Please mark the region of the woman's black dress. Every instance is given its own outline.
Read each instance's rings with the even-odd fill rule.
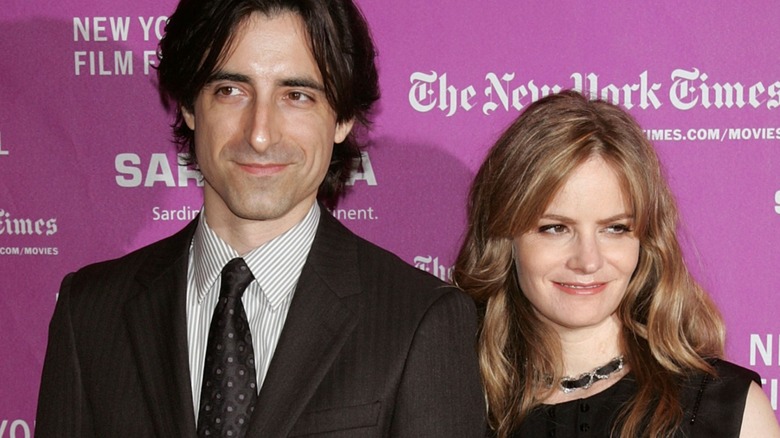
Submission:
[[[694,375],[686,381],[681,396],[685,411],[682,428],[674,437],[730,438],[739,436],[746,399],[750,383],[754,381],[760,384],[760,378],[755,372],[723,360],[716,360],[711,362],[717,371],[718,379],[702,374]],[[559,438],[609,437],[616,417],[621,407],[636,390],[636,384],[630,372],[611,387],[593,396],[554,405],[542,405],[533,410],[521,426],[512,436],[516,438],[554,437]]]

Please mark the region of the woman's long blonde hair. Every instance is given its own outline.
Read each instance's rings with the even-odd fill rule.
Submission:
[[[500,438],[509,435],[544,395],[543,376],[561,377],[562,355],[559,337],[542,323],[518,286],[512,255],[512,238],[532,229],[573,170],[595,155],[605,160],[619,176],[635,217],[635,233],[640,242],[640,259],[617,312],[623,327],[621,345],[639,389],[621,413],[616,432],[619,436],[670,437],[683,419],[678,397],[681,379],[692,371],[715,372],[705,359],[723,356],[724,326],[716,307],[687,271],[677,237],[678,211],[653,148],[631,116],[610,102],[589,99],[571,90],[543,98],[529,106],[493,146],[475,178],[470,194],[468,230],[454,269],[454,282],[475,299],[480,310],[479,354],[490,424]]]

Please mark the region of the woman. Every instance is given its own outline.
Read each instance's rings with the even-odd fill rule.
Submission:
[[[454,281],[477,301],[481,312],[479,351],[491,427],[498,437],[516,436],[719,437],[780,437],[780,429],[755,373],[720,359],[723,355],[724,326],[716,307],[687,272],[676,235],[677,210],[653,149],[634,120],[626,112],[604,101],[590,101],[574,91],[548,96],[529,106],[492,148],[477,175],[471,191],[468,233],[455,266]]]

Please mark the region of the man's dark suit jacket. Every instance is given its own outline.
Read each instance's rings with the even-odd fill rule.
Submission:
[[[316,237],[298,283],[288,316],[250,423],[249,437],[317,436],[340,437],[484,437],[484,405],[475,350],[476,316],[474,306],[464,294],[351,233],[326,212],[321,218]],[[88,266],[64,279],[51,324],[39,398],[36,437],[194,437],[196,433],[188,361],[185,300],[188,251],[197,220],[177,234],[121,258]]]

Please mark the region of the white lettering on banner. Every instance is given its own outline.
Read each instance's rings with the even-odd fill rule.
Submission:
[[[132,20],[128,15],[124,17],[73,17],[73,41],[76,42],[82,41],[87,42],[105,42],[109,41],[120,42],[127,42]],[[164,29],[168,19],[168,16],[155,16],[144,17],[138,16],[138,21],[141,27],[144,41],[150,41],[153,35],[156,40],[160,40],[164,34]]]
[[[31,429],[27,422],[21,419],[16,419],[9,423],[9,420],[5,419],[0,422],[0,438],[4,438],[8,437],[13,438],[23,438],[21,437],[30,438],[31,436]]]
[[[652,141],[677,141],[682,140],[682,129],[642,129],[648,139]]]
[[[97,51],[74,51],[74,72],[77,77],[84,74],[83,68],[88,67],[87,73],[91,76],[110,76],[112,75],[125,76],[133,74],[133,60],[132,51],[115,51],[111,52]],[[110,59],[113,54],[113,67],[111,64]]]
[[[780,128],[730,128],[728,131],[728,136],[730,140],[776,140],[780,139]]]
[[[648,139],[652,141],[718,141],[722,142],[729,141],[762,140],[780,140],[780,128],[693,128],[685,130],[678,128],[656,128],[642,129]]]
[[[10,152],[2,149],[2,133],[0,133],[0,156],[6,156],[10,154]]]
[[[780,335],[777,339],[778,343],[778,349],[775,353],[774,346],[774,341],[775,337],[771,334],[765,334],[763,335],[754,333],[750,335],[750,354],[749,363],[752,368],[759,364],[768,367],[780,365]],[[778,378],[766,378],[767,376],[761,373],[764,378],[762,378],[762,385],[765,391],[769,388],[768,395],[773,409],[777,411],[778,403]]]
[[[130,21],[130,17],[83,17],[73,17],[73,30],[74,42],[83,41],[105,42],[108,41],[127,41]]]
[[[194,208],[187,206],[183,206],[177,209],[164,209],[158,206],[157,206],[152,209],[152,220],[157,221],[189,221],[195,218],[198,214],[200,210],[198,208]]]
[[[474,84],[454,85],[446,73],[438,73],[433,70],[429,73],[414,72],[410,75],[409,104],[416,111],[424,113],[439,110],[447,117],[451,117],[460,110],[467,111],[480,106],[483,114],[490,115],[499,109],[505,111],[517,111],[549,94],[558,92],[565,88],[571,88],[591,97],[603,99],[630,109],[636,106],[642,109],[657,109],[663,106],[664,83],[652,81],[647,70],[640,73],[637,79],[621,83],[605,82],[594,72],[585,73],[575,72],[570,75],[568,83],[539,84],[534,80],[518,80],[516,73],[508,72],[501,75],[491,71],[484,76],[487,84],[483,91],[486,101],[476,102],[477,88]],[[780,107],[780,80],[769,83],[757,82],[747,85],[740,82],[722,82],[710,83],[708,74],[696,68],[688,69],[675,69],[669,74],[668,99],[674,108],[685,111],[696,107],[722,109],[740,108],[747,107],[773,109]]]
[[[761,356],[764,366],[771,366],[773,357],[773,334],[766,334],[766,343],[763,342],[764,339],[758,334],[750,334],[750,365],[754,367],[757,363],[757,353]],[[778,364],[780,364],[780,360],[778,360]],[[780,355],[780,350],[778,352]]]
[[[765,392],[769,389],[768,395],[772,409],[777,411],[778,407],[778,379],[771,379],[761,378],[762,386]]]
[[[0,247],[0,256],[12,255],[21,256],[55,256],[59,255],[59,247]]]
[[[428,256],[416,256],[413,260],[414,266],[419,269],[430,273],[444,281],[451,281],[452,275],[453,267],[440,264],[438,257]]]
[[[428,74],[417,72],[412,74],[410,78],[412,85],[409,94],[409,101],[413,108],[419,112],[427,112],[431,110],[438,104],[438,108],[443,111],[447,111],[447,117],[452,116],[456,111],[458,106],[467,111],[471,110],[473,106],[471,99],[476,95],[476,91],[473,86],[469,86],[464,89],[459,91],[454,87],[447,85],[447,73],[443,74],[439,77],[435,71],[432,71]],[[435,94],[434,85],[438,81],[438,95]]]
[[[137,24],[130,16],[124,17],[73,17],[73,41],[87,45],[100,45],[106,42],[127,42],[129,37],[135,34],[143,37],[144,42],[158,42],[163,36],[168,16],[159,16],[137,17]],[[131,50],[89,50],[91,47],[83,47],[74,51],[74,72],[76,76],[129,76],[134,74],[140,69],[134,68],[136,63],[141,62],[143,66],[141,70],[145,76],[151,73],[151,67],[157,64],[156,48],[153,46],[138,53]]]
[[[779,216],[780,214],[780,190],[778,190],[775,194],[775,211]]]
[[[609,101],[616,105],[621,104],[626,108],[630,109],[634,107],[634,93],[638,92],[639,107],[646,110],[651,104],[654,109],[660,108],[661,103],[654,92],[661,90],[661,83],[648,84],[648,72],[645,71],[639,75],[640,79],[639,83],[627,84],[620,86],[609,84],[600,89],[598,82],[598,75],[591,73],[586,76],[587,83],[579,72],[570,75],[574,82],[574,89],[592,97],[593,98],[598,97],[603,100]]]
[[[347,185],[354,185],[356,181],[365,181],[368,186],[377,186],[377,180],[367,151],[362,151],[359,166],[351,175],[349,179],[344,183]]]
[[[56,218],[47,219],[12,218],[10,213],[0,208],[0,235],[27,235],[50,236],[55,234],[57,230]]]
[[[359,209],[335,209],[330,213],[339,220],[378,220],[379,218],[374,215],[374,210],[371,206],[367,208]]]
[[[164,36],[164,28],[167,23],[168,17],[164,16],[157,17],[147,17],[149,18],[142,17],[138,17],[140,23],[142,28],[144,37],[144,41],[149,41],[151,37],[150,33],[152,25],[154,24],[154,30],[156,39],[159,40]]]
[[[157,52],[152,50],[148,50],[143,52],[144,75],[150,75],[150,66],[157,66]]]
[[[26,255],[31,255],[35,256],[40,255],[48,255],[55,256],[59,254],[59,251],[57,247],[25,247],[23,254]]]
[[[514,80],[515,74],[505,74],[499,79],[495,73],[487,73],[486,78],[489,82],[490,86],[485,89],[485,94],[490,100],[483,105],[483,113],[488,115],[499,108],[499,104],[494,102],[493,96],[497,96],[501,106],[506,112],[511,108],[519,111],[525,106],[547,95],[560,92],[562,88],[557,85],[550,86],[546,85],[539,86],[535,85],[533,80],[529,81],[526,85],[521,85],[510,90],[510,82]]]
[[[198,171],[177,163],[170,163],[168,155],[164,153],[152,153],[147,166],[143,169],[140,155],[133,153],[121,153],[115,156],[115,169],[117,173],[115,180],[118,186],[130,188],[139,186],[150,187],[161,184],[170,187],[188,187],[191,180],[198,186],[203,187],[203,181]],[[175,177],[172,167],[177,167],[177,172]]]
[[[690,70],[678,69],[673,71],[671,77],[673,81],[670,91],[670,98],[672,103],[676,108],[686,110],[693,108],[697,104],[705,108],[709,108],[713,106],[718,109],[735,107],[742,108],[748,105],[754,108],[760,107],[766,100],[766,108],[771,109],[780,106],[780,81],[776,81],[767,88],[760,82],[754,84],[747,88],[747,95],[743,83],[717,83],[710,85],[705,82],[709,79],[707,73],[701,73],[697,68]],[[761,100],[761,96],[767,91],[767,98]]]

